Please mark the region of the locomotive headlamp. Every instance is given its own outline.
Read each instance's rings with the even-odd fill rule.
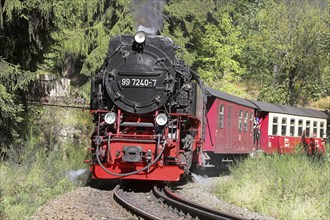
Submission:
[[[115,113],[111,112],[109,113],[107,113],[104,117],[105,122],[110,125],[115,123],[117,117]]]
[[[145,42],[146,38],[146,33],[143,31],[139,31],[134,35],[134,39],[136,43],[141,44]]]
[[[159,126],[163,126],[167,123],[167,119],[168,120],[166,115],[162,113],[160,114],[156,117],[156,122]]]

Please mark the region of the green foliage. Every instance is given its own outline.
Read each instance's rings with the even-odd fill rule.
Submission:
[[[244,69],[240,65],[236,58],[241,54],[242,50],[242,42],[243,41],[239,40],[240,31],[234,26],[229,14],[224,11],[220,11],[217,17],[217,24],[207,24],[205,27],[205,33],[201,36],[201,40],[200,45],[203,45],[202,49],[198,55],[198,61],[202,64],[198,69],[198,71],[206,82],[211,83],[217,81],[222,81],[225,77],[228,82],[234,81],[238,81],[240,79],[240,75],[244,73]]]
[[[22,71],[18,65],[13,65],[7,62],[0,57],[0,151],[5,151],[5,147],[13,141],[14,137],[17,133],[17,123],[22,120],[21,114],[24,110],[22,105],[19,100],[19,93],[25,89],[26,89],[28,85],[37,75],[28,71]]]
[[[184,59],[188,65],[192,65],[209,85],[223,90],[232,92],[235,86],[231,86],[231,82],[238,82],[245,71],[238,62],[238,58],[241,54],[243,43],[239,38],[240,34],[239,27],[235,26],[231,16],[231,9],[226,2],[216,2],[206,0],[201,3],[200,1],[172,1],[164,7],[165,19],[164,26],[162,34],[170,36],[181,48],[182,54],[178,53],[179,57]]]
[[[195,61],[197,51],[200,49],[198,44],[200,35],[203,31],[203,27],[207,24],[207,19],[208,15],[212,12],[214,8],[214,4],[212,0],[175,0],[169,2],[164,8],[164,12],[165,18],[161,34],[167,36],[171,37],[177,45],[181,47],[182,52],[178,54],[188,65],[192,65]]]
[[[53,42],[50,38],[50,33],[53,29],[51,6],[51,1],[45,1],[29,0],[25,1],[15,0],[0,2],[0,37],[1,41],[0,48],[0,113],[0,146],[2,151],[13,141],[15,135],[19,129],[17,123],[21,121],[23,111],[26,106],[25,93],[29,84],[36,78],[36,71],[39,64],[43,62],[43,54],[49,49],[49,45]]]
[[[27,87],[32,80],[36,79],[36,74],[29,71],[22,71],[19,65],[14,65],[6,61],[0,57],[0,82],[5,88],[10,90],[13,91],[20,89],[27,89]]]
[[[315,160],[302,155],[298,156],[286,155],[276,155],[272,156],[265,156],[255,159],[247,159],[237,166],[231,167],[232,178],[219,183],[217,190],[217,195],[228,202],[260,213],[280,219],[326,219],[330,218],[328,210],[330,209],[329,202],[330,193],[328,189],[330,188],[329,175],[330,163],[325,160]]]
[[[242,62],[246,65],[248,72],[246,78],[254,80],[263,89],[260,94],[259,98],[266,101],[295,105],[306,105],[310,99],[318,98],[329,93],[324,85],[330,83],[325,77],[329,74],[328,65],[329,61],[327,57],[328,51],[324,50],[322,44],[324,36],[328,36],[329,30],[326,24],[329,20],[329,15],[323,6],[326,2],[304,1],[268,1],[267,4],[256,4],[247,10],[246,15],[240,18],[243,36],[247,42],[242,57]],[[275,92],[277,97],[269,96]]]
[[[2,42],[0,45],[0,55],[12,64],[19,65],[24,70],[36,71],[39,65],[43,60],[44,56],[43,56],[53,42],[49,34],[54,30],[52,7],[52,1],[48,0],[47,1],[29,0],[25,1],[17,0],[12,0],[10,1],[4,1],[3,6],[0,11],[0,15],[1,19],[0,24],[0,37]]]
[[[59,29],[58,31],[53,33],[53,37],[58,43],[52,47],[51,57],[56,57],[53,64],[63,68],[65,65],[65,60],[68,55],[73,55],[77,60],[82,59],[83,62],[80,73],[89,76],[95,73],[101,65],[107,53],[108,44],[110,37],[116,34],[123,34],[128,33],[132,34],[133,19],[129,12],[128,7],[130,1],[125,0],[119,1],[95,0],[91,1],[85,0],[82,1],[78,0],[64,0],[55,5],[55,15],[56,23]]]

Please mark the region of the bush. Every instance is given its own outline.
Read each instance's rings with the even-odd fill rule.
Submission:
[[[281,155],[283,156],[276,155],[274,156],[263,156],[257,159],[247,159],[240,164],[231,167],[232,177],[219,183],[216,194],[224,200],[228,202],[248,209],[254,211],[280,219],[330,219],[330,190],[330,163],[325,160],[319,160],[300,155]]]
[[[60,151],[52,152],[48,152],[43,148],[36,148],[36,145],[29,144],[24,150],[23,149],[21,162],[17,163],[10,160],[1,163],[0,172],[1,177],[0,190],[1,193],[0,218],[5,219],[25,219],[32,215],[39,206],[52,199],[61,193],[69,191],[75,188],[75,186],[84,184],[84,182],[74,183],[65,176],[68,171],[78,169],[83,167],[88,168],[82,164],[86,154],[86,150],[81,148],[69,147],[70,151],[67,151],[64,159],[64,153]]]

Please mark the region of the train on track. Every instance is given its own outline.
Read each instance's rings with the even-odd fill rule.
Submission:
[[[177,48],[171,39],[163,36],[149,35],[143,30],[139,30],[134,36],[125,35],[115,36],[110,40],[108,53],[104,63],[99,72],[93,78],[91,88],[90,112],[93,116],[96,125],[92,137],[90,168],[93,179],[120,179],[162,181],[177,181],[193,167],[214,167],[236,155],[248,155],[258,149],[266,153],[291,153],[300,143],[308,154],[321,154],[325,152],[325,138],[328,115],[324,112],[315,110],[279,105],[244,99],[221,92],[205,86],[199,76],[175,56]]]

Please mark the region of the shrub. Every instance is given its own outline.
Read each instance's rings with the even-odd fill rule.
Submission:
[[[69,151],[65,152],[67,158],[63,161],[64,153],[60,151],[52,152],[48,152],[43,148],[36,148],[36,145],[29,144],[22,152],[22,160],[18,163],[8,160],[4,162],[1,162],[0,172],[1,178],[0,186],[1,198],[0,212],[2,216],[0,218],[7,219],[25,219],[32,215],[39,206],[52,199],[62,193],[72,190],[75,186],[84,184],[84,182],[74,183],[69,180],[66,176],[66,171],[78,169],[83,167],[83,161],[86,154],[85,149],[80,148],[68,147]]]
[[[80,110],[66,110],[34,108],[25,119],[27,130],[21,131],[28,131],[27,141],[20,139],[15,147],[10,147],[6,152],[5,160],[0,161],[0,219],[25,219],[32,215],[37,209],[37,208],[58,195],[85,184],[84,180],[72,182],[67,175],[69,171],[81,169],[88,169],[88,166],[83,164],[86,154],[86,146],[89,142],[90,120],[87,113]],[[68,127],[74,127],[79,133],[77,137],[79,141],[77,143],[71,138],[63,138],[59,133]],[[84,126],[84,130],[80,129]]]

